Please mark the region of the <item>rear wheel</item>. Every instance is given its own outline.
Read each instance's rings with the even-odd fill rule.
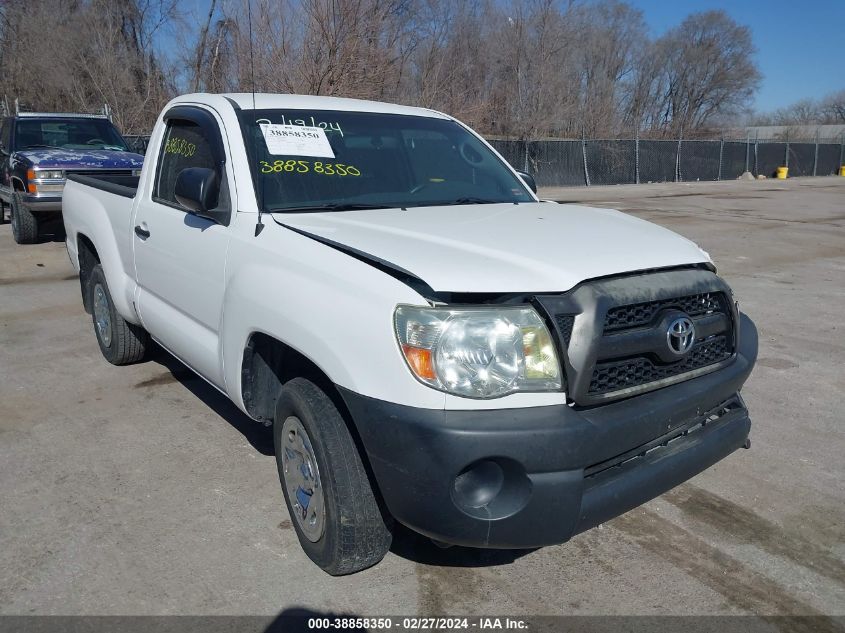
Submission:
[[[331,575],[344,575],[359,571],[378,563],[388,551],[392,537],[388,524],[381,512],[357,447],[343,419],[331,399],[315,384],[303,378],[296,378],[285,384],[277,404],[274,426],[274,440],[278,472],[289,512],[302,548],[312,561]]]
[[[143,360],[149,341],[148,333],[140,326],[127,322],[116,310],[109,292],[102,266],[98,264],[92,269],[88,287],[90,294],[89,298],[96,337],[103,356],[113,365],[122,365],[134,363]]]
[[[32,244],[36,242],[38,238],[38,219],[24,204],[20,202],[18,193],[13,193],[11,200],[11,219],[12,231],[15,242],[19,244]]]

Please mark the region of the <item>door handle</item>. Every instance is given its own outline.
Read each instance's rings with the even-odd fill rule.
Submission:
[[[151,234],[150,231],[144,228],[140,225],[134,226],[134,231],[137,236],[142,239],[146,239],[150,237]]]

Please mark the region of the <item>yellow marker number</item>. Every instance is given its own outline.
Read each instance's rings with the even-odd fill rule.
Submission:
[[[177,154],[186,157],[192,157],[195,153],[196,149],[196,145],[189,142],[185,139],[177,137],[172,137],[165,143],[164,152],[166,154]]]
[[[287,160],[280,159],[272,162],[261,160],[260,165],[262,174],[281,173],[298,173],[302,174],[311,172],[322,175],[355,176],[361,176],[360,170],[353,166],[340,163],[331,163],[320,161],[315,161],[312,165],[311,161],[291,159]]]

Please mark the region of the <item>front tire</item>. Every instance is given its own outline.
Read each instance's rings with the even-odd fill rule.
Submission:
[[[313,383],[303,378],[296,378],[285,384],[277,404],[274,425],[274,441],[278,471],[287,507],[302,548],[311,560],[329,574],[336,576],[350,574],[367,568],[379,562],[389,550],[392,534],[381,512],[357,447],[341,415],[329,397]]]
[[[38,236],[38,219],[24,204],[20,202],[18,193],[13,193],[11,200],[11,219],[12,231],[15,242],[19,244],[33,244],[37,242]]]
[[[95,333],[101,351],[106,360],[115,365],[124,365],[142,361],[149,345],[149,335],[142,327],[126,321],[115,309],[101,264],[97,264],[92,270],[88,284],[89,298]]]

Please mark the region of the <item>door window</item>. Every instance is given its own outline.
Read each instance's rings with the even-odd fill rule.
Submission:
[[[182,208],[176,199],[174,191],[177,177],[183,169],[195,167],[213,169],[217,174],[218,180],[221,184],[220,194],[218,200],[218,208],[225,208],[229,206],[227,178],[220,160],[215,156],[212,143],[208,136],[208,131],[194,122],[178,119],[171,119],[167,125],[158,163],[153,198],[168,205]]]

